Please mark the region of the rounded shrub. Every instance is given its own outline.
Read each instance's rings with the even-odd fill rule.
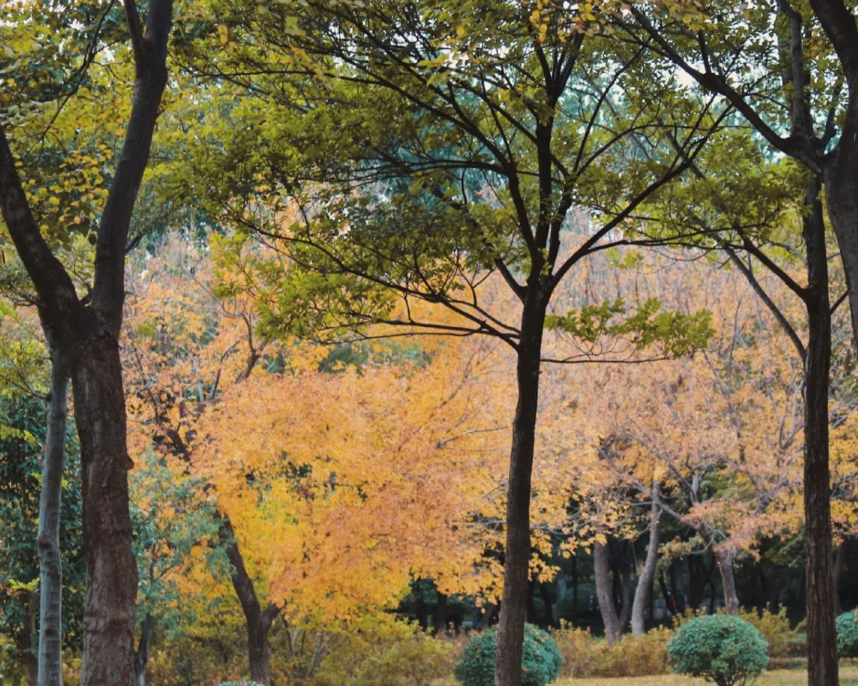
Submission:
[[[696,677],[703,677],[721,686],[741,685],[759,675],[768,663],[768,645],[761,632],[749,623],[736,617],[725,615],[711,615],[697,617],[683,624],[668,642],[668,655],[673,671]]]
[[[845,658],[853,658],[858,657],[858,612],[854,611],[850,611],[840,615],[836,620],[837,649],[838,657]]]
[[[525,625],[522,661],[522,686],[543,686],[559,677],[562,658],[554,641],[548,633],[532,625]],[[455,669],[455,677],[465,686],[493,686],[494,682],[497,647],[497,629],[490,629],[478,635],[465,647],[460,660]]]

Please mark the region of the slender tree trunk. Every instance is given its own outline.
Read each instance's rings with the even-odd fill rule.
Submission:
[[[530,553],[530,507],[531,483],[538,401],[540,363],[545,314],[545,306],[535,285],[529,287],[523,310],[517,361],[518,400],[514,419],[509,471],[506,525],[504,584],[498,634],[498,650],[496,664],[496,686],[520,686],[523,636],[527,606]]]
[[[736,589],[734,567],[733,568],[734,553],[714,548],[713,552],[715,556],[721,577],[722,581],[725,612],[729,615],[738,616],[739,606],[739,602]]]
[[[50,392],[47,411],[47,432],[45,450],[42,466],[42,476],[37,543],[40,567],[40,623],[38,657],[38,686],[62,686],[62,565],[60,543],[60,514],[67,416],[68,369],[58,350],[53,347]]]
[[[147,613],[142,623],[140,638],[137,649],[134,656],[134,682],[135,686],[145,686],[146,680],[146,669],[148,661],[152,626],[154,620],[151,614]]]
[[[578,610],[578,601],[579,601],[578,584],[577,555],[573,555],[572,560],[572,585],[573,607],[573,622],[578,620],[579,615]]]
[[[655,497],[651,507],[651,513],[648,550],[643,569],[639,578],[633,601],[631,621],[633,635],[642,637],[645,632],[645,617],[646,597],[652,586],[657,566],[660,534],[660,522],[661,510]]]
[[[26,611],[21,629],[17,637],[16,644],[21,660],[21,665],[27,686],[38,686],[38,664],[36,647],[33,642],[37,632],[36,620],[38,616],[40,603],[38,591],[29,591],[27,600]]]
[[[252,581],[245,567],[231,522],[224,516],[222,520],[222,535],[227,534],[227,556],[233,567],[232,583],[241,604],[245,618],[247,635],[250,676],[251,680],[260,683],[270,683],[270,665],[271,649],[269,641],[269,632],[272,624],[279,613],[279,607],[271,603],[263,610],[260,604]]]
[[[834,611],[835,617],[839,616],[842,612],[839,589],[844,569],[847,544],[848,539],[844,537],[837,549],[832,572],[832,583],[833,591]]]
[[[828,404],[831,349],[831,320],[823,212],[819,194],[821,189],[818,177],[810,184],[805,201],[808,211],[803,220],[803,231],[808,263],[808,283],[806,301],[808,320],[808,342],[805,363],[805,438],[804,495],[807,556],[807,585],[808,681],[813,686],[837,686],[838,678],[832,573],[829,455],[829,421]],[[851,196],[854,207],[856,201],[854,180],[858,178],[858,160],[855,161]]]
[[[599,607],[605,629],[605,636],[609,645],[613,645],[621,636],[621,626],[615,610],[609,579],[610,569],[607,545],[597,541],[593,545],[594,573]]]

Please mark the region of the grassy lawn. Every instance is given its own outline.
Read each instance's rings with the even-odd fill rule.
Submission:
[[[708,683],[701,679],[697,679],[676,675],[661,675],[646,677],[611,678],[570,679],[563,679],[556,682],[557,686],[699,686]],[[807,686],[807,673],[802,669],[779,669],[765,672],[756,682],[756,686]],[[858,686],[858,664],[840,664],[840,686]]]
[[[660,675],[645,677],[607,678],[564,679],[555,682],[556,686],[701,686],[711,682],[678,675]],[[766,672],[755,682],[755,686],[807,686],[807,673],[802,669],[778,669]],[[839,672],[841,686],[858,686],[858,663],[851,662],[847,664],[841,664]],[[453,678],[437,683],[436,686],[460,686]]]

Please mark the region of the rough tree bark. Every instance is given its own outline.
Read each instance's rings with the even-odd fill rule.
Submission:
[[[125,0],[125,11],[134,57],[136,79],[133,104],[121,153],[97,231],[94,281],[89,301],[78,297],[73,282],[44,239],[24,193],[4,128],[0,125],[0,206],[9,234],[35,288],[46,338],[57,346],[68,363],[74,397],[75,417],[81,445],[83,497],[83,532],[87,558],[87,589],[84,624],[84,648],[80,679],[83,686],[128,686],[132,679],[137,571],[132,552],[127,475],[130,462],[127,451],[124,398],[118,340],[123,311],[125,250],[132,211],[148,158],[162,94],[167,83],[167,43],[172,21],[172,0],[151,0],[145,30],[133,0]]]
[[[807,211],[803,220],[803,234],[807,255],[808,284],[805,297],[808,325],[808,341],[805,362],[805,429],[804,492],[807,558],[807,594],[808,680],[815,686],[835,686],[839,683],[834,616],[834,590],[832,582],[832,533],[830,511],[829,426],[828,398],[831,355],[831,316],[823,210],[820,198],[821,182],[817,177],[809,185],[805,200]]]
[[[67,364],[56,348],[51,354],[52,362],[45,451],[42,466],[42,476],[37,543],[40,567],[40,610],[38,660],[38,686],[62,686],[62,566],[60,542],[60,514],[67,416],[68,371]]]
[[[509,469],[504,578],[504,584],[498,632],[498,652],[495,681],[496,686],[521,686],[521,664],[531,547],[530,536],[530,501],[539,387],[540,362],[546,309],[548,297],[540,291],[540,272],[533,270],[522,312],[521,331],[517,361],[517,376],[518,398],[513,425],[513,437]]]

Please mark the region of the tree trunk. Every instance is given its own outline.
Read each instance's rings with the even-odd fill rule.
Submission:
[[[447,628],[447,613],[448,597],[444,594],[437,592],[437,602],[434,620],[434,633],[436,634],[443,635]]]
[[[527,606],[529,567],[531,550],[530,533],[530,507],[531,483],[538,403],[540,360],[546,307],[534,285],[528,287],[528,294],[523,308],[521,330],[517,359],[518,398],[514,420],[507,495],[505,562],[502,607],[499,623],[495,686],[520,686],[523,636]]]
[[[847,544],[848,539],[844,538],[841,542],[837,549],[832,572],[832,584],[833,590],[834,612],[835,617],[839,616],[842,612],[842,608],[840,598],[840,584],[844,570]]]
[[[809,186],[805,201],[808,211],[803,220],[803,234],[807,252],[808,278],[806,302],[808,318],[808,342],[805,363],[805,440],[804,491],[807,561],[807,585],[808,680],[812,686],[837,686],[838,678],[832,573],[829,455],[829,421],[828,404],[831,349],[831,321],[823,209],[819,198],[820,182],[817,177]],[[854,185],[858,175],[858,161],[849,169],[857,173],[852,177],[850,196],[856,219],[858,215]],[[854,227],[858,237],[858,222]],[[829,213],[836,211],[829,205]],[[841,196],[836,201],[846,201]]]
[[[244,564],[231,522],[225,515],[222,519],[222,534],[228,536],[227,545],[227,556],[233,567],[232,583],[241,604],[245,617],[248,645],[250,679],[255,682],[270,684],[270,664],[271,650],[268,636],[272,623],[279,613],[279,607],[271,603],[263,610],[260,604],[252,581]]]
[[[148,662],[151,632],[153,622],[153,618],[151,614],[147,612],[141,627],[141,633],[137,651],[134,656],[134,682],[135,686],[145,686],[146,680],[146,667]]]
[[[734,553],[715,548],[713,550],[718,566],[722,581],[725,612],[729,615],[738,616],[739,604],[736,588],[734,569],[733,565]]]
[[[610,570],[607,545],[597,541],[593,546],[594,572],[598,602],[605,629],[605,636],[609,645],[613,645],[621,636],[621,627],[614,606],[609,578]]]
[[[632,631],[633,635],[640,637],[645,633],[645,613],[647,592],[651,589],[657,567],[660,532],[660,522],[661,510],[656,499],[652,499],[649,541],[647,553],[643,569],[640,575],[634,597],[631,619]]]
[[[38,591],[29,591],[28,595],[24,619],[16,640],[16,646],[20,656],[22,669],[27,686],[38,686],[38,664],[36,647],[33,643],[37,632],[36,619],[38,615],[40,606],[39,595]]]
[[[137,585],[137,567],[132,552],[132,536],[127,475],[130,463],[126,445],[126,417],[119,350],[116,338],[105,332],[89,340],[85,355],[79,355],[72,367],[72,377],[76,424],[80,438],[83,479],[83,534],[87,551],[87,586],[82,674],[82,686],[120,685],[125,686],[131,682],[134,652],[135,608]]]
[[[573,609],[572,614],[573,622],[578,620],[579,615],[578,611],[579,605],[578,580],[577,559],[577,555],[573,555],[572,560],[572,593]]]
[[[675,611],[680,614],[684,613],[686,608],[686,597],[684,588],[680,558],[674,558],[671,562],[668,568],[668,573],[671,587],[672,595],[675,605]]]
[[[132,681],[137,571],[132,552],[127,476],[130,461],[127,453],[124,399],[118,341],[124,305],[125,252],[132,212],[148,160],[153,134],[167,80],[167,43],[172,24],[172,0],[150,0],[144,28],[134,2],[124,3],[135,67],[135,90],[124,141],[98,226],[93,284],[89,300],[79,298],[72,280],[43,237],[23,189],[4,128],[0,123],[0,206],[6,227],[38,296],[39,310],[47,340],[68,360],[73,389],[75,413],[81,448],[83,498],[83,530],[87,561],[87,589],[84,625],[84,650],[81,672],[81,686],[128,686]]]
[[[40,567],[40,625],[38,655],[38,686],[62,686],[62,564],[60,544],[60,513],[67,415],[68,369],[58,350],[53,346],[50,393],[48,402],[46,446],[42,466],[42,476],[37,543]]]
[[[545,608],[546,618],[546,627],[554,627],[555,625],[554,609],[555,605],[551,603],[551,598],[548,584],[540,582],[539,585],[539,592]]]

